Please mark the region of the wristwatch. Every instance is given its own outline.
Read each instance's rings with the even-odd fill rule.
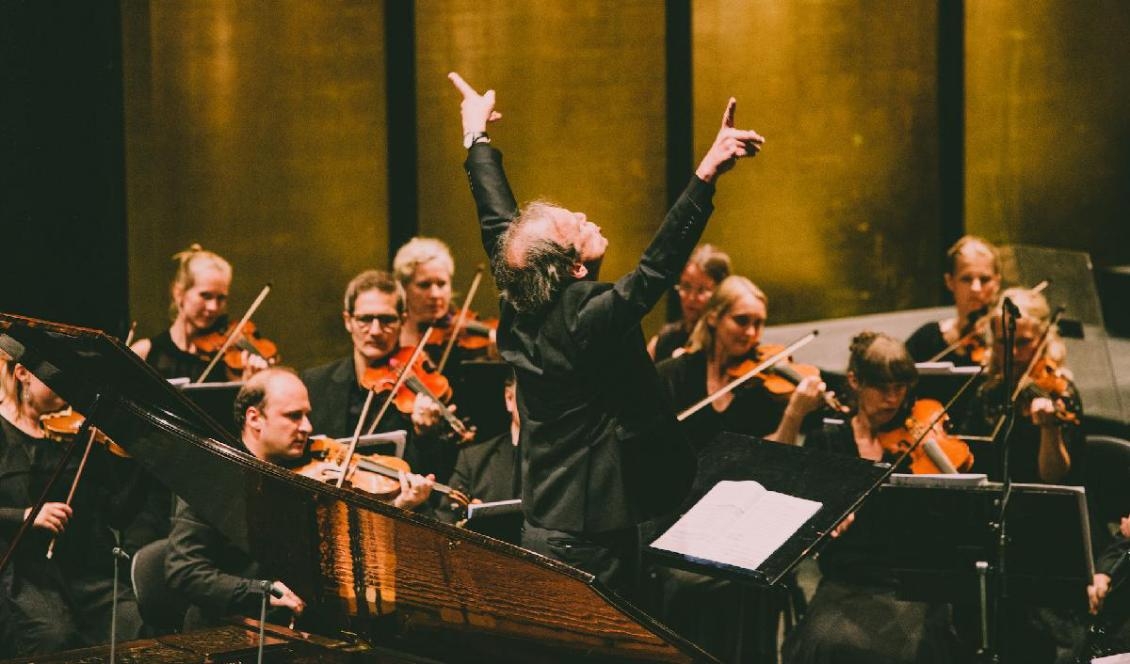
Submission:
[[[463,142],[464,148],[469,149],[474,145],[478,143],[489,143],[492,141],[486,131],[480,132],[469,132],[463,135]]]

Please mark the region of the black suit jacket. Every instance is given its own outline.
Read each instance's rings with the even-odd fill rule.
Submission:
[[[508,500],[521,497],[520,482],[514,471],[517,458],[517,451],[511,440],[511,435],[509,431],[489,439],[460,447],[456,461],[455,470],[448,484],[471,497],[487,502]]]
[[[539,527],[578,533],[596,533],[629,527],[645,519],[675,510],[688,490],[696,468],[695,455],[680,435],[668,400],[648,355],[639,322],[677,280],[712,211],[713,186],[695,178],[670,211],[637,267],[614,283],[576,281],[567,285],[544,311],[520,314],[503,300],[497,340],[502,357],[516,369],[521,426],[523,506],[527,520]],[[499,239],[518,211],[503,170],[501,154],[487,143],[472,146],[465,164],[476,203],[484,247],[493,260]]]

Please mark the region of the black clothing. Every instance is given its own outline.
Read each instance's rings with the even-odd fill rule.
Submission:
[[[100,450],[93,450],[72,504],[74,513],[56,544],[52,560],[45,557],[52,535],[43,529],[33,528],[26,533],[7,568],[0,577],[0,655],[7,656],[47,653],[71,647],[98,644],[109,640],[110,602],[114,592],[111,550],[115,544],[108,520],[112,512],[104,478],[111,473]],[[22,524],[25,510],[36,502],[64,454],[67,444],[31,437],[0,416],[0,551],[5,551]],[[135,601],[125,583],[119,583],[118,636],[124,640],[138,637],[141,624]],[[82,453],[77,449],[47,498],[47,502],[65,502]]]
[[[357,383],[353,357],[346,358],[303,371],[301,377],[308,389],[312,409],[310,418],[314,433],[336,438],[352,438],[368,392]],[[441,463],[440,447],[454,445],[433,435],[417,436],[409,416],[391,406],[376,429],[377,434],[401,429],[407,431],[404,459],[415,473],[425,475],[433,472],[438,477],[447,477],[452,470]],[[362,433],[366,433],[388,392],[375,395]]]
[[[211,525],[201,520],[183,500],[178,499],[172,529],[169,536],[165,567],[167,581],[170,589],[183,595],[192,604],[185,618],[185,630],[217,624],[223,617],[236,614],[259,618],[262,599],[256,585],[260,572],[258,564]],[[282,607],[268,611],[268,621],[285,624],[291,613]]]
[[[189,378],[194,381],[204,372],[208,365],[210,360],[186,352],[177,347],[173,341],[169,330],[167,329],[150,339],[150,349],[145,361],[151,366],[162,376],[166,378]],[[221,361],[209,372],[206,382],[223,382],[227,380],[225,364]]]
[[[681,320],[665,324],[657,334],[655,352],[655,361],[658,362],[672,357],[676,350],[685,347],[689,340],[690,334]]]
[[[600,533],[626,530],[646,518],[672,512],[685,497],[695,472],[694,454],[678,433],[668,402],[648,354],[639,324],[643,317],[677,280],[712,211],[713,186],[695,178],[670,211],[638,266],[614,284],[589,281],[568,281],[543,310],[519,313],[508,301],[502,300],[498,344],[502,357],[515,368],[522,433],[523,504],[526,520],[536,527],[573,533]],[[503,170],[501,153],[488,143],[472,145],[465,164],[476,203],[484,247],[494,262],[500,238],[518,211]]]
[[[487,502],[492,502],[519,498],[521,494],[520,476],[517,471],[518,447],[512,444],[510,431],[482,442],[477,442],[461,447],[457,457],[455,469],[448,484],[469,496]]]
[[[883,525],[872,521],[866,503],[857,513],[853,525],[837,539],[829,541],[818,560],[822,576],[820,583],[801,622],[787,638],[781,651],[785,664],[851,664],[941,663],[955,661],[956,643],[949,605],[904,601],[896,597],[897,584],[890,571],[883,538],[878,530]],[[828,425],[808,435],[804,447],[839,455],[860,456],[850,421]],[[894,457],[884,454],[884,462],[892,462]]]
[[[758,437],[763,437],[775,431],[783,416],[787,403],[768,392],[761,383],[752,382],[747,386],[740,387],[733,392],[734,398],[724,412],[719,412],[711,406],[704,407],[681,423],[684,434],[699,453],[723,430]],[[691,406],[707,396],[706,383],[707,362],[705,352],[697,351],[659,362],[656,369],[677,412]]]

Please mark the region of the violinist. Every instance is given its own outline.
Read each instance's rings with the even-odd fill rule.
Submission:
[[[801,622],[788,636],[781,650],[784,664],[811,664],[819,662],[869,662],[904,663],[957,661],[949,606],[900,600],[895,597],[896,582],[890,571],[875,521],[869,517],[866,504],[855,516],[854,525],[824,548],[818,560],[822,578]],[[896,422],[899,415],[906,412],[907,395],[918,379],[914,362],[903,343],[882,333],[862,332],[852,340],[847,377],[853,411],[847,421],[827,421],[824,428],[808,434],[804,447],[827,453],[893,463],[895,456],[880,443],[881,432]]]
[[[437,330],[431,335],[427,350],[433,362],[439,364],[447,343],[446,337],[457,323],[458,311],[453,302],[454,261],[447,245],[437,238],[415,237],[402,246],[394,256],[393,271],[405,291],[406,314],[399,341],[403,347],[415,347],[428,327],[434,326]],[[455,343],[452,356],[444,367],[444,372],[457,377],[460,361],[485,357],[493,343],[488,330],[469,312],[459,333],[461,339],[469,342],[472,335],[482,339],[483,344]]]
[[[95,645],[109,641],[110,611],[113,594],[118,594],[118,638],[137,638],[142,624],[132,592],[124,582],[115,587],[111,570],[111,551],[115,544],[109,526],[117,525],[105,499],[104,484],[92,485],[88,479],[109,476],[101,474],[103,455],[93,449],[86,468],[87,481],[80,484],[71,505],[65,501],[82,453],[76,450],[0,577],[0,657],[42,654],[73,647]],[[0,357],[0,553],[6,552],[64,455],[67,444],[49,439],[40,425],[40,416],[63,409],[67,404],[22,364]],[[45,556],[52,540],[57,544],[50,559]]]
[[[364,386],[368,371],[386,368],[400,349],[401,332],[405,316],[404,290],[391,274],[368,269],[354,277],[346,287],[342,317],[343,325],[353,342],[350,356],[302,372],[302,378],[309,389],[313,410],[312,420],[315,433],[335,438],[352,437],[369,391]],[[390,408],[377,427],[377,433],[401,429],[410,432],[403,459],[417,472],[449,475],[454,461],[455,445],[447,439],[441,406],[422,393],[415,398],[409,414]],[[366,432],[380,409],[371,408],[363,425]],[[387,390],[379,396],[387,396]]]
[[[732,275],[721,282],[707,303],[689,341],[687,353],[658,363],[657,370],[677,411],[681,410],[720,389],[736,377],[733,370],[752,358],[756,365],[758,346],[767,318],[767,298],[763,291],[745,277]],[[825,385],[818,377],[805,377],[789,396],[782,398],[772,394],[755,380],[720,398],[685,421],[684,428],[688,438],[700,451],[722,430],[762,437],[786,444],[796,444],[805,416],[821,407]]]
[[[984,363],[985,350],[989,336],[986,317],[988,310],[995,302],[1000,286],[1000,257],[996,247],[980,237],[967,235],[957,241],[947,252],[949,266],[944,276],[946,288],[954,295],[955,315],[942,321],[927,323],[915,331],[905,343],[915,362],[948,361],[960,366],[973,366]]]
[[[679,320],[664,325],[656,336],[652,337],[648,344],[648,353],[657,362],[682,353],[690,338],[692,332],[714,290],[731,272],[731,263],[729,255],[709,244],[701,244],[695,249],[683,270],[675,288],[679,297],[681,316]]]
[[[1012,353],[1015,377],[1012,385],[1004,385],[1004,349],[1001,307],[995,308],[991,315],[992,344],[988,375],[978,391],[976,405],[960,429],[966,433],[992,433],[1003,413],[1003,406],[1016,390],[1018,380],[1024,383],[1017,397],[1015,422],[1009,435],[1010,454],[1009,469],[1012,480],[1019,482],[1082,484],[1085,440],[1081,425],[1083,409],[1078,391],[1066,366],[1066,348],[1054,326],[1050,326],[1052,315],[1044,294],[1021,288],[1011,288],[1001,293],[1018,307],[1021,316],[1016,322],[1015,343]],[[979,454],[974,470],[987,473],[992,479],[1000,479],[999,454]]]
[[[207,369],[210,359],[196,343],[206,335],[226,332],[228,294],[231,286],[232,270],[230,263],[216,253],[204,249],[198,244],[194,244],[173,256],[177,268],[170,286],[170,315],[173,319],[169,328],[155,337],[139,339],[130,348],[165,378],[188,378],[195,380]],[[267,361],[261,357],[245,352],[241,356],[244,377],[267,366]],[[221,382],[229,379],[222,361],[211,370],[205,380],[211,382]]]

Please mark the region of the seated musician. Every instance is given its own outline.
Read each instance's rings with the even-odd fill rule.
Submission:
[[[968,434],[989,433],[996,429],[1003,412],[1003,406],[1014,393],[1018,380],[1028,386],[1021,390],[1016,401],[1016,417],[1008,441],[1011,449],[1009,465],[1012,481],[1075,484],[1082,484],[1085,440],[1081,425],[1083,409],[1078,391],[1065,365],[1066,349],[1055,328],[1049,328],[1051,311],[1043,294],[1020,288],[1011,288],[1001,293],[1017,306],[1021,315],[1016,324],[1016,340],[1012,355],[1015,376],[1011,385],[1004,385],[1004,353],[1001,308],[995,308],[991,314],[992,347],[988,375],[978,391],[974,409],[961,424],[960,431]],[[1001,479],[997,454],[979,454],[973,471],[987,473],[991,479]]]
[[[171,300],[170,311],[173,321],[169,328],[155,337],[139,339],[131,345],[132,350],[166,378],[188,378],[195,380],[207,369],[210,359],[198,349],[195,342],[199,338],[226,326],[227,303],[232,277],[231,264],[216,253],[205,250],[198,244],[193,245],[173,256],[178,267],[170,286]],[[243,353],[244,377],[268,365],[265,359]],[[222,361],[207,374],[206,381],[225,381],[229,379]]]
[[[767,296],[746,277],[732,275],[721,282],[707,303],[691,337],[687,353],[658,363],[657,370],[677,411],[681,411],[722,388],[735,378],[730,371],[752,357],[755,366],[759,342],[767,319]],[[825,385],[819,378],[806,377],[786,399],[771,394],[755,379],[718,399],[683,422],[688,439],[700,450],[722,430],[762,437],[782,443],[795,444],[805,417],[821,406]]]
[[[82,450],[76,450],[0,576],[0,657],[42,654],[74,647],[94,645],[109,641],[111,601],[115,592],[118,596],[117,634],[120,639],[137,638],[142,624],[133,595],[127,584],[114,585],[110,563],[114,542],[109,527],[116,524],[104,489],[112,485],[113,476],[105,465],[110,463],[104,450],[93,449],[70,506],[66,498],[77,472]],[[46,438],[40,416],[63,409],[67,404],[23,365],[0,357],[0,553],[6,552],[64,456],[67,444]],[[54,540],[52,557],[45,555]]]
[[[1130,604],[1126,600],[1126,577],[1130,569],[1130,516],[1122,518],[1119,530],[1113,542],[1102,551],[1095,561],[1095,572],[1092,584],[1087,588],[1090,614],[1099,616],[1098,623],[1103,629],[1092,637],[1092,643],[1080,644],[1081,652],[1077,653],[1079,661],[1090,661],[1091,657],[1106,654],[1130,652]]]
[[[891,576],[875,521],[870,517],[866,503],[855,516],[854,525],[824,548],[818,560],[822,578],[801,623],[788,635],[781,651],[785,664],[805,664],[819,662],[899,663],[953,661],[955,642],[948,606],[898,600],[895,596],[895,581]],[[852,340],[847,376],[853,413],[847,421],[829,421],[824,428],[807,435],[805,447],[829,453],[891,463],[895,459],[879,442],[880,432],[896,422],[918,377],[913,360],[902,343],[882,333],[863,332]]]
[[[510,424],[507,430],[492,438],[472,443],[461,447],[456,458],[455,469],[448,484],[468,496],[474,496],[472,503],[491,502],[521,498],[520,458],[518,446],[519,442],[520,423],[517,405],[516,382],[512,370],[508,370],[504,381],[503,394],[506,411],[510,414]]]
[[[979,365],[989,336],[984,318],[995,302],[1000,285],[1000,260],[997,247],[977,236],[967,235],[957,241],[947,252],[949,265],[944,277],[946,288],[954,295],[955,315],[942,321],[927,323],[914,332],[905,343],[915,362],[948,361],[960,366]]]
[[[185,630],[216,623],[223,616],[237,614],[258,617],[262,598],[255,583],[262,576],[259,567],[247,553],[236,547],[221,533],[196,515],[188,503],[178,499],[166,560],[166,576],[170,588],[183,594],[192,604],[185,621]],[[234,411],[241,430],[241,441],[249,453],[263,461],[294,468],[303,463],[309,436],[312,430],[310,401],[305,385],[293,370],[282,366],[261,371],[244,383],[236,399]],[[269,620],[284,624],[304,611],[305,602],[279,580],[272,580],[274,592],[269,598]],[[428,499],[434,479],[411,475],[402,479],[402,490],[392,504],[410,510]]]
[[[309,390],[313,411],[311,418],[315,433],[335,438],[351,437],[354,433],[368,394],[363,384],[367,371],[389,366],[389,361],[400,349],[400,334],[404,319],[404,291],[390,273],[368,269],[354,277],[347,286],[344,298],[343,323],[352,340],[352,353],[347,357],[304,371],[301,376]],[[376,432],[407,430],[409,437],[403,458],[414,471],[423,474],[450,474],[455,444],[445,437],[447,424],[441,417],[441,406],[422,394],[418,394],[411,414],[404,414],[391,406],[376,427]],[[373,399],[363,430],[367,432],[389,391],[385,390]]]
[[[665,324],[656,335],[649,340],[648,351],[652,358],[657,362],[682,353],[703,310],[718,284],[731,273],[731,263],[729,255],[709,244],[701,244],[695,249],[683,270],[676,288],[680,304],[681,316],[679,320]]]

